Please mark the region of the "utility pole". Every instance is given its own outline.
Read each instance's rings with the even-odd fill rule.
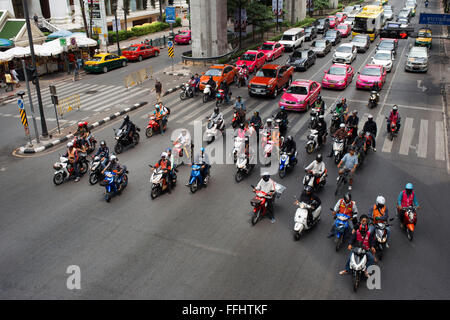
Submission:
[[[119,42],[118,24],[117,17],[117,9],[118,5],[117,0],[113,3],[113,8],[114,12],[115,20],[116,36],[117,43],[118,55],[120,56],[121,54]]]
[[[279,28],[278,20],[279,8],[279,0],[276,0],[276,5],[277,9],[276,14],[276,29],[278,32]]]
[[[30,106],[31,114],[33,122],[34,132],[35,130],[36,139],[37,143],[41,143],[40,142],[35,115],[32,100],[31,91],[30,89],[28,76],[24,59],[22,59],[22,65],[23,67],[25,80],[28,94]]]
[[[239,49],[241,49],[242,45],[242,34],[241,30],[242,32],[241,24],[242,20],[241,16],[242,10],[241,4],[241,0],[239,0]]]
[[[189,23],[189,30],[191,30],[191,14],[190,3],[191,1],[189,0],[188,3],[188,7]]]
[[[27,26],[27,31],[30,49],[32,60],[32,74],[36,76],[34,80],[35,80],[35,84],[38,101],[39,110],[41,119],[42,137],[48,137],[48,132],[42,102],[42,100],[39,83],[39,79],[37,75],[36,64],[36,59],[34,51],[31,27],[29,16],[27,0],[22,0],[23,7]],[[26,72],[26,70],[23,71]]]

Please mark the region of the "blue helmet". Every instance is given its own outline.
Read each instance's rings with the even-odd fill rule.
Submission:
[[[283,106],[279,107],[282,109],[280,110],[285,110],[285,107]]]
[[[413,184],[411,183],[407,183],[405,187],[405,189],[409,189],[412,190],[413,188]]]
[[[199,150],[202,152],[206,151],[205,150],[203,147]]]
[[[166,151],[167,152],[171,152],[171,148],[167,148]]]

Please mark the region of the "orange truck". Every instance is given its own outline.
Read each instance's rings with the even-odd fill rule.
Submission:
[[[282,66],[274,64],[266,64],[259,70],[249,83],[248,88],[249,95],[252,97],[256,95],[261,95],[270,96],[274,99],[280,93],[283,87],[287,88],[291,84],[294,71],[294,68],[289,66]]]

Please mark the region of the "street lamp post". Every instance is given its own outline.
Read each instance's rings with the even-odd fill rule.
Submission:
[[[118,24],[117,17],[117,9],[118,3],[117,5],[117,0],[113,3],[113,7],[115,20],[116,36],[117,43],[118,55],[120,56],[121,54],[119,42]]]

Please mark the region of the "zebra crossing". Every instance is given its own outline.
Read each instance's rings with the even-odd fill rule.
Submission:
[[[402,126],[397,137],[392,142],[388,137],[386,131],[386,122],[384,114],[378,114],[374,120],[377,124],[378,132],[376,140],[377,142],[377,150],[382,153],[395,154],[407,157],[416,157],[419,159],[433,159],[439,161],[446,161],[444,139],[444,134],[443,121],[438,121],[426,119],[410,117],[402,118]],[[181,102],[177,94],[166,97],[164,102],[171,110],[171,115],[169,119],[169,123],[177,123],[178,125],[191,126],[196,121],[206,122],[206,118],[211,115],[215,106],[215,102],[203,103],[202,99],[192,99]],[[302,147],[301,142],[305,142],[308,134],[309,112],[301,113],[297,113],[289,112],[288,117],[289,123],[288,134],[293,136],[297,142],[298,147]],[[270,117],[278,112],[278,102],[275,100],[261,100],[251,100],[246,103],[247,118],[251,117],[254,111],[258,110],[263,121]],[[223,114],[226,125],[228,128],[233,116],[233,104],[220,106],[220,110]],[[367,121],[369,113],[363,113],[360,117],[360,127]],[[331,118],[330,112],[331,108],[326,108],[325,119],[328,126]],[[142,119],[148,116],[143,114]]]

